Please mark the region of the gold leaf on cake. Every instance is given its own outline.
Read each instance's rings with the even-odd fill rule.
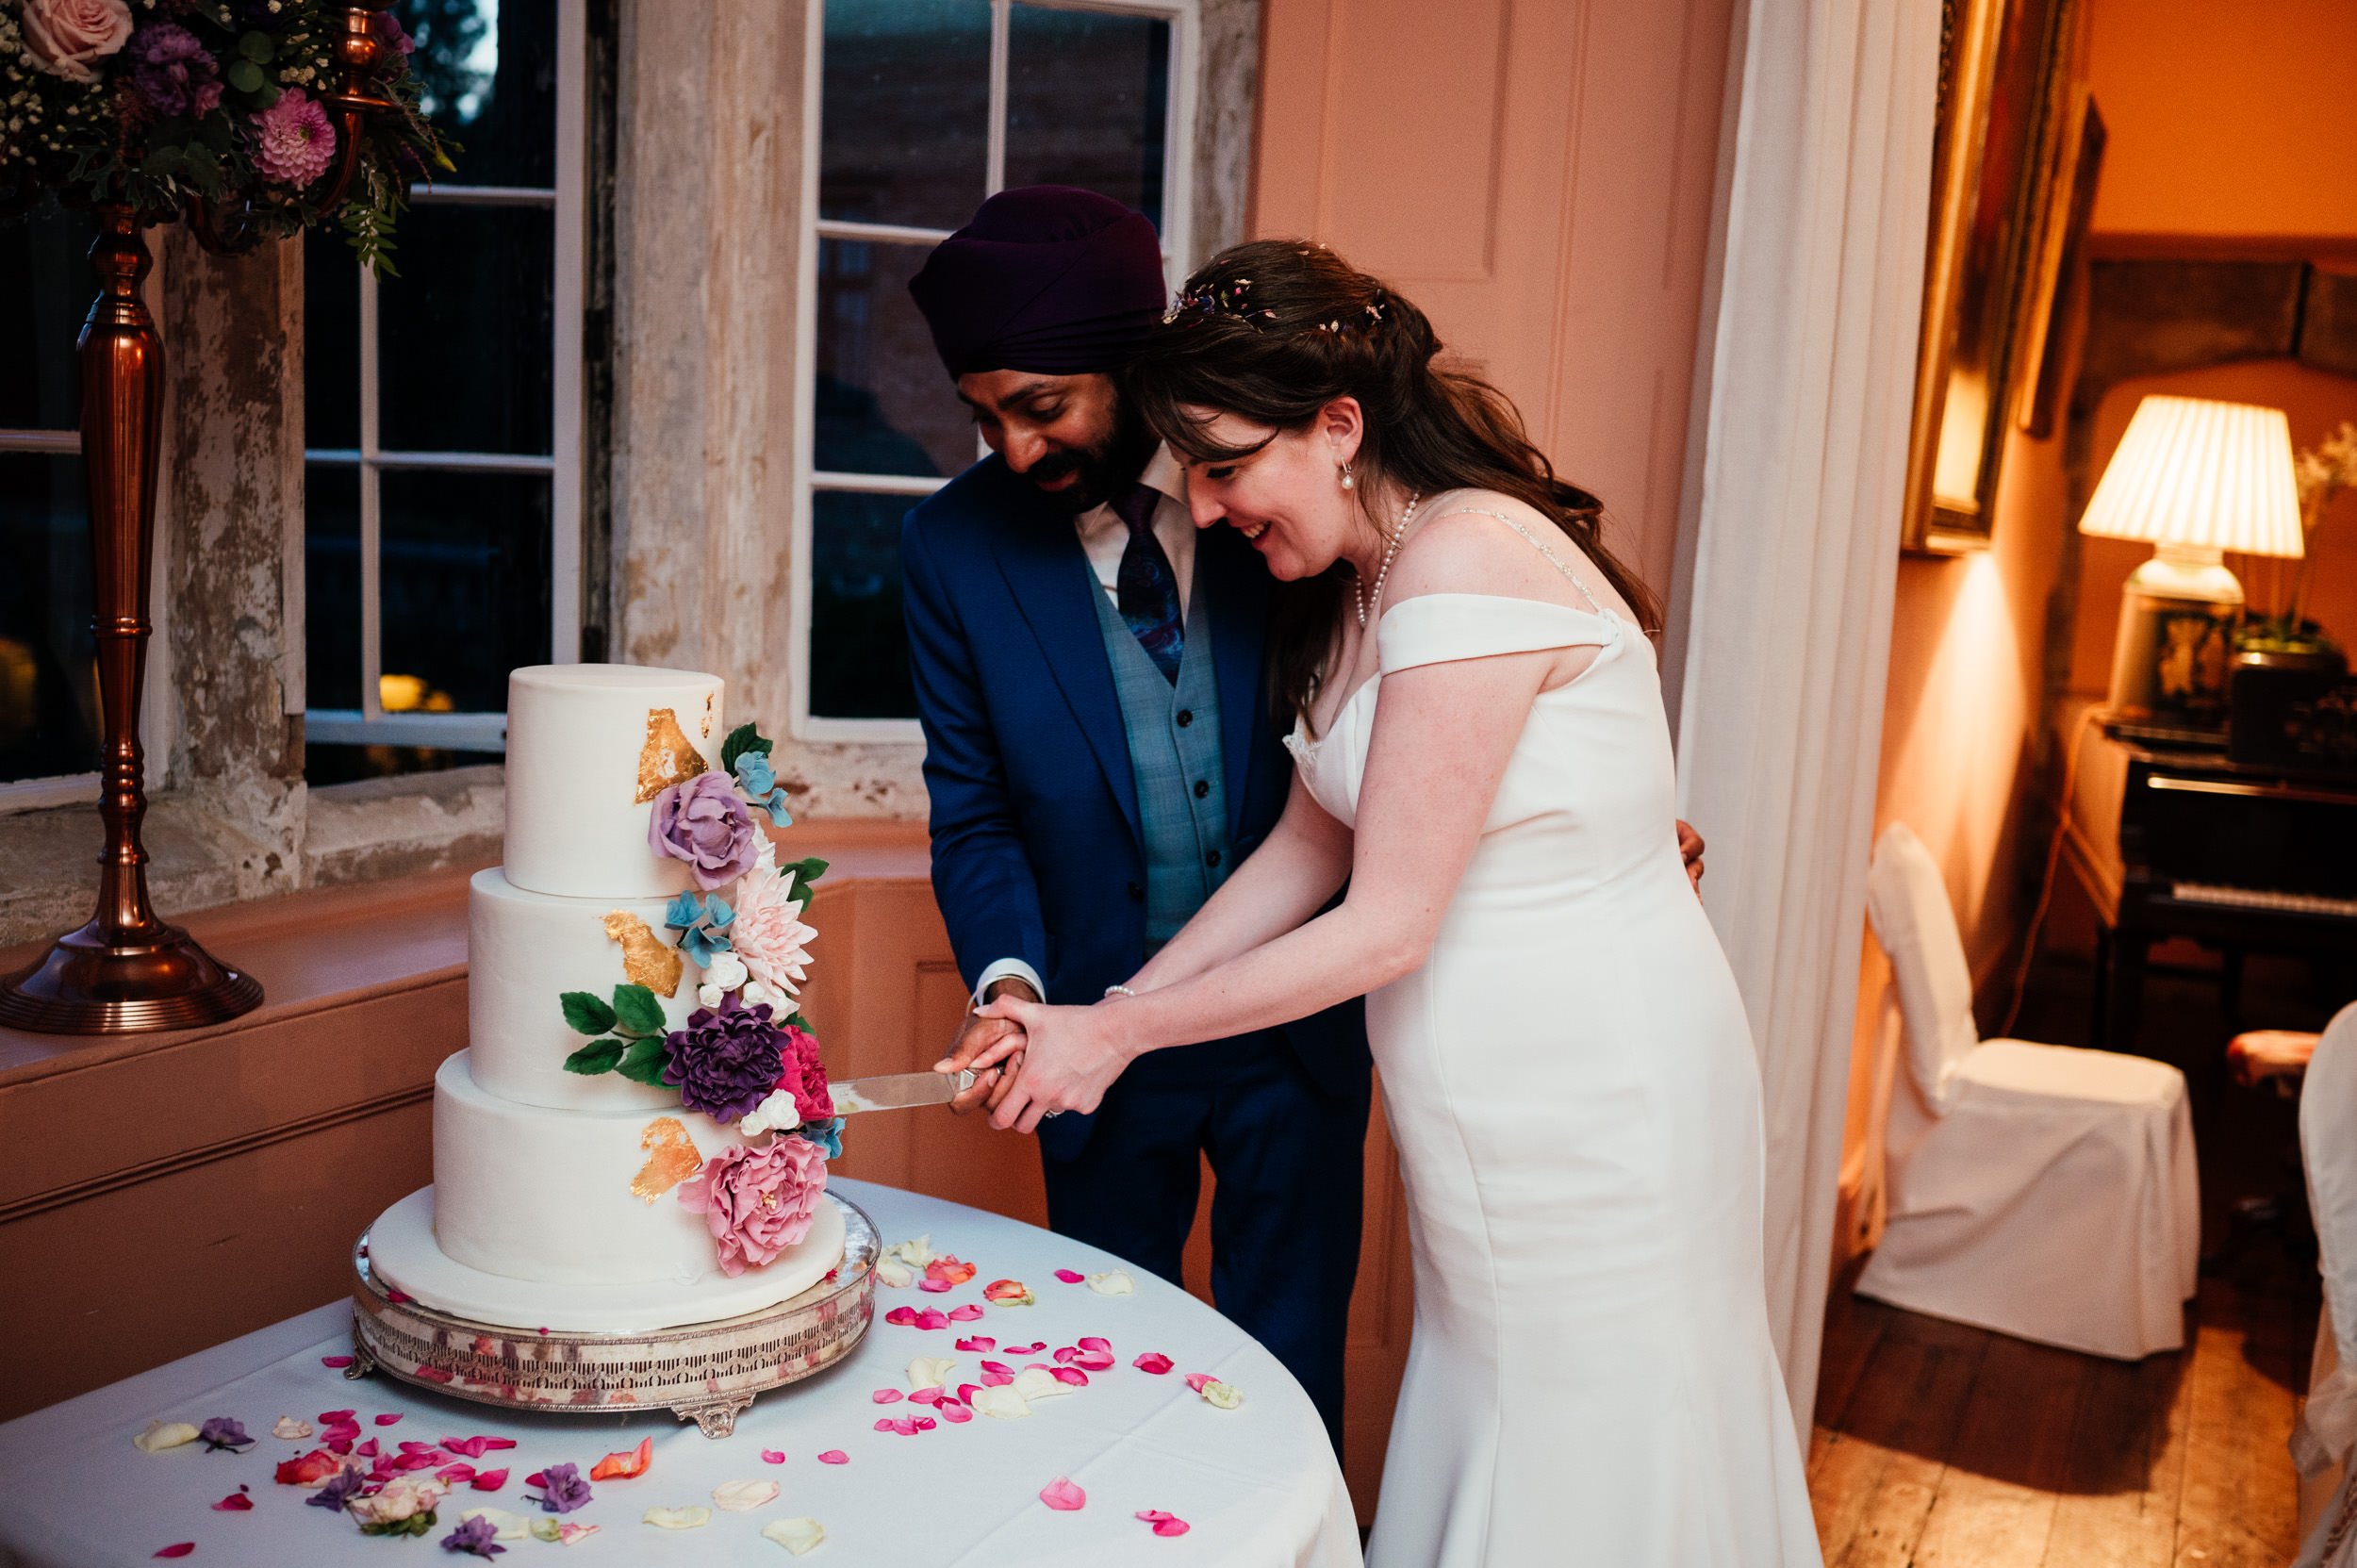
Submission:
[[[704,700],[700,734],[702,738],[709,738],[712,732],[717,694],[708,692]]]
[[[651,801],[663,790],[705,771],[708,765],[682,730],[671,709],[651,708],[647,719],[647,734],[639,760],[635,803]]]
[[[675,997],[683,971],[683,962],[677,950],[657,936],[638,915],[618,909],[603,916],[603,927],[608,936],[622,947],[627,982],[643,986],[665,999]]]
[[[702,1161],[684,1124],[677,1117],[664,1116],[650,1122],[642,1131],[640,1145],[651,1156],[632,1181],[631,1192],[649,1204],[699,1170]]]

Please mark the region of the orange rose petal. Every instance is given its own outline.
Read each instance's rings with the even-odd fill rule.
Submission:
[[[635,1477],[645,1473],[651,1463],[651,1437],[642,1439],[635,1450],[610,1453],[597,1462],[590,1472],[590,1480],[605,1480]]]

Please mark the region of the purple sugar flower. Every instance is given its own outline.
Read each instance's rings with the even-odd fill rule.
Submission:
[[[663,790],[654,799],[650,829],[650,844],[656,853],[686,862],[697,886],[709,891],[743,875],[754,866],[761,838],[729,774],[708,770]]]
[[[209,112],[219,105],[223,92],[218,63],[192,31],[173,22],[155,22],[138,30],[127,50],[133,61],[132,79],[139,91],[157,110],[165,115],[196,117]]]
[[[686,1027],[665,1036],[664,1082],[679,1086],[683,1107],[707,1114],[725,1124],[735,1121],[754,1108],[777,1087],[791,1043],[784,1031],[772,1022],[772,1010],[766,1003],[747,1007],[735,996],[729,996],[717,1010],[700,1008],[689,1015]]]
[[[581,1476],[575,1463],[566,1462],[548,1466],[542,1473],[543,1494],[538,1500],[544,1510],[553,1513],[570,1512],[592,1500],[592,1488]]]
[[[495,1543],[496,1527],[488,1517],[478,1515],[463,1522],[448,1536],[442,1539],[440,1545],[447,1552],[463,1552],[484,1558],[503,1554],[506,1548]]]

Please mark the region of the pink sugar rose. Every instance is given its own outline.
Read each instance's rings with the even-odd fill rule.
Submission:
[[[817,933],[798,918],[808,895],[795,896],[793,872],[766,864],[753,864],[738,884],[735,918],[729,930],[730,944],[752,978],[786,995],[794,996],[809,961],[805,946]],[[816,1043],[812,1043],[810,1060],[816,1061]]]
[[[835,1114],[827,1073],[820,1060],[818,1043],[815,1035],[798,1027],[788,1026],[783,1031],[788,1046],[788,1058],[778,1086],[792,1093],[799,1118],[805,1123],[829,1121]]]
[[[26,49],[37,67],[50,74],[81,84],[98,80],[91,62],[120,52],[130,36],[133,23],[126,0],[24,0],[20,21]]]
[[[752,870],[762,838],[728,774],[708,770],[661,791],[654,799],[649,834],[650,846],[658,854],[687,862],[696,885],[708,892]],[[731,929],[733,947],[740,933]]]
[[[265,177],[283,186],[298,188],[309,185],[323,174],[334,158],[337,143],[335,131],[323,108],[297,88],[288,88],[272,107],[250,117],[256,134],[254,161]]]
[[[680,1202],[691,1213],[701,1213],[717,1244],[718,1263],[730,1278],[769,1263],[807,1234],[826,1182],[826,1164],[823,1152],[808,1139],[783,1135],[758,1148],[740,1146],[707,1160],[696,1175],[679,1185]]]

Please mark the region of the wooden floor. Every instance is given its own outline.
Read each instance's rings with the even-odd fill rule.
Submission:
[[[2226,1216],[2235,1197],[2297,1192],[2297,1168],[2285,1166],[2290,1106],[2248,1090],[2197,1084],[2197,1131],[2204,1190],[2206,1263],[2197,1301],[2188,1307],[2188,1349],[2131,1364],[2058,1350],[1858,1299],[1838,1285],[1828,1319],[1808,1477],[1827,1565],[1839,1568],[2281,1568],[2296,1554],[2296,1476],[2285,1447],[2299,1393],[2304,1393],[2319,1300],[2313,1268],[2277,1237],[2231,1229]],[[2211,1006],[2208,986],[2163,983],[2156,990],[2182,989],[2186,1016]],[[2067,1016],[2041,1037],[2058,1039]]]

